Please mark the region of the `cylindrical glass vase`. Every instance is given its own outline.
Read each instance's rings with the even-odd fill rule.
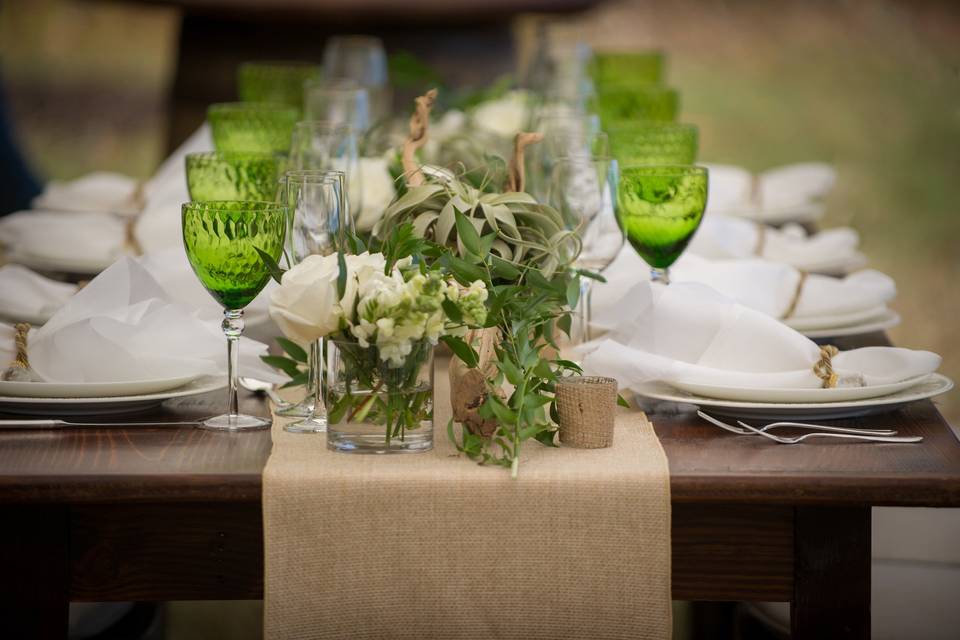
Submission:
[[[398,365],[397,360],[382,359],[380,350],[374,345],[364,347],[354,342],[328,340],[325,392],[328,412],[327,423],[327,442],[330,449],[351,453],[411,453],[431,450],[433,445],[433,345],[425,340],[413,343],[411,350]]]

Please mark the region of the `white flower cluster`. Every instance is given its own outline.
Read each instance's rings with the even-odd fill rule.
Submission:
[[[426,340],[435,345],[443,335],[463,334],[468,326],[479,326],[485,322],[487,291],[483,282],[479,280],[464,289],[435,270],[422,273],[411,265],[409,259],[395,266],[389,274],[385,273],[386,262],[383,254],[346,255],[347,280],[343,298],[337,297],[338,256],[311,256],[284,274],[281,284],[271,295],[270,314],[287,337],[305,345],[319,338],[337,335],[356,340],[362,347],[377,346],[380,359],[395,367],[401,367],[417,342]],[[456,321],[448,317],[443,305],[446,300],[457,306],[461,318]]]

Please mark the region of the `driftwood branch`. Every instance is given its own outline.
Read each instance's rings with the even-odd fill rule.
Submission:
[[[520,192],[524,190],[525,186],[525,170],[524,153],[527,146],[540,142],[544,137],[543,133],[535,132],[520,132],[515,136],[513,153],[511,157],[509,165],[507,189],[508,192]]]
[[[425,178],[415,157],[416,151],[424,145],[428,138],[429,116],[438,93],[437,89],[431,89],[426,94],[415,99],[415,109],[409,121],[409,135],[403,146],[402,153],[402,164],[406,181],[408,186],[417,186],[423,184]]]

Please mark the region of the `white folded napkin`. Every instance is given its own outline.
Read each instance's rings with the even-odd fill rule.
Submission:
[[[621,299],[630,303],[629,313],[620,313],[620,320],[604,339],[585,345],[584,369],[586,374],[616,377],[621,387],[637,391],[644,383],[652,381],[681,382],[748,388],[820,388],[824,382],[814,373],[813,367],[821,358],[820,347],[792,329],[766,315],[736,303],[706,286],[688,283],[674,283],[667,286],[638,281],[632,286],[621,290]],[[937,354],[894,347],[867,347],[843,352],[832,357],[833,370],[840,376],[838,386],[871,386],[896,382],[936,371],[941,361]]]
[[[806,218],[819,216],[823,211],[822,199],[829,193],[835,183],[836,173],[832,166],[823,163],[809,162],[783,166],[754,175],[742,168],[730,165],[708,164],[709,174],[709,193],[707,212],[745,217],[758,220],[779,221],[785,217],[793,216]]]
[[[117,173],[103,172],[95,172],[77,179],[68,181],[51,181],[45,187],[43,192],[32,201],[32,208],[56,211],[72,211],[110,213],[125,215],[138,213],[141,205],[138,180]]]
[[[730,216],[709,215],[704,217],[687,251],[705,258],[716,260],[759,257],[776,262],[782,262],[802,270],[833,273],[863,266],[866,258],[858,251],[859,237],[855,230],[845,227],[825,230],[809,235],[800,225],[788,224],[779,229],[758,223]]]
[[[26,321],[37,324],[45,322],[68,301],[77,290],[76,285],[56,281],[45,277],[19,265],[10,264],[0,267],[0,316],[11,320]]]
[[[200,375],[226,375],[226,340],[220,328],[222,314],[199,310],[171,301],[161,286],[133,259],[123,257],[102,273],[81,290],[42,327],[33,331],[30,336],[28,350],[31,366],[44,380],[62,382],[118,382]],[[243,374],[278,382],[284,379],[258,359],[268,351],[266,345],[243,338],[240,347],[240,369]],[[8,359],[12,352],[12,334],[8,328],[0,335],[4,345],[1,355]]]
[[[696,282],[707,285],[732,300],[777,319],[786,317],[800,284],[801,273],[790,265],[757,259],[713,261],[686,253],[670,270],[671,283]],[[792,324],[830,316],[843,316],[862,313],[866,317],[874,317],[884,312],[887,303],[895,297],[896,287],[892,279],[878,271],[864,270],[841,279],[813,274],[806,275],[793,311],[788,319]],[[625,245],[616,260],[603,272],[607,282],[595,285],[592,300],[593,323],[598,328],[608,330],[616,325],[627,304],[632,309],[635,302],[622,296],[636,281],[649,279],[649,269],[629,245]]]
[[[42,209],[17,212],[0,219],[0,243],[7,248],[9,261],[41,266],[48,261],[52,266],[59,265],[76,265],[77,269],[97,271],[106,267],[124,253],[126,234],[125,220],[110,213],[46,211]]]

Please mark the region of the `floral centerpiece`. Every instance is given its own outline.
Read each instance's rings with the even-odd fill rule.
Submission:
[[[559,331],[570,332],[571,311],[577,304],[581,275],[596,276],[570,268],[580,249],[578,238],[558,212],[524,192],[523,148],[540,140],[540,134],[518,133],[509,163],[506,186],[501,192],[484,183],[478,186],[447,169],[418,163],[415,152],[426,143],[430,111],[436,92],[420,97],[410,123],[410,135],[402,153],[406,190],[387,208],[373,235],[385,240],[407,225],[433,250],[424,259],[447,270],[462,284],[481,283],[487,294],[485,323],[462,337],[451,335],[445,340],[456,356],[451,364],[451,398],[455,420],[464,426],[458,437],[452,420],[448,432],[460,451],[479,462],[507,466],[517,475],[522,444],[531,438],[553,446],[556,432],[557,413],[554,394],[559,378],[578,369],[577,364],[558,358],[554,337]]]
[[[469,327],[485,324],[487,291],[482,281],[463,286],[450,278],[439,264],[429,268],[423,260],[415,264],[410,253],[424,247],[412,238],[412,227],[405,227],[385,246],[386,254],[365,252],[355,255],[310,256],[284,274],[271,297],[270,314],[288,338],[304,345],[324,337],[327,346],[325,395],[328,411],[328,444],[333,448],[348,451],[379,453],[422,450],[432,448],[433,349],[443,337],[465,335]]]

